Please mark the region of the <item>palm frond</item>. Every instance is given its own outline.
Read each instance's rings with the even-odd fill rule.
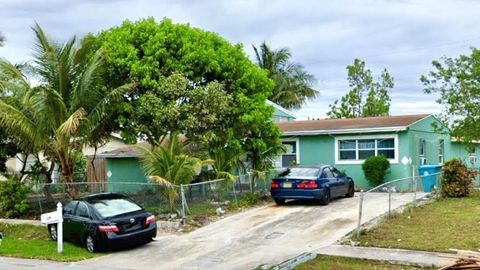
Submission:
[[[0,58],[0,73],[4,75],[5,77],[9,79],[9,81],[0,81],[0,88],[4,89],[7,88],[10,83],[20,84],[20,86],[26,88],[24,89],[29,89],[30,85],[28,81],[24,75],[18,67],[7,60],[3,58]]]
[[[131,84],[126,84],[114,89],[104,98],[97,102],[96,106],[90,111],[87,117],[87,124],[90,126],[86,129],[90,132],[97,128],[100,123],[104,120],[106,115],[105,113],[107,110],[108,106],[112,104],[112,103],[121,99],[125,93],[131,90],[136,87],[136,84],[130,83]]]
[[[60,125],[56,132],[59,135],[63,137],[68,137],[76,135],[77,131],[80,121],[84,119],[86,114],[85,110],[83,108],[79,108],[78,110],[71,114],[69,118],[63,123]]]
[[[93,57],[82,69],[75,87],[71,93],[71,108],[86,107],[87,104],[81,104],[82,102],[89,101],[96,101],[100,94],[94,86],[97,81],[98,77],[98,69],[101,63],[103,56],[102,50],[98,50]],[[83,61],[79,59],[74,60],[81,62]],[[82,60],[85,61],[85,59]]]
[[[43,144],[42,136],[43,134],[39,133],[37,127],[34,122],[32,122],[30,118],[21,111],[6,103],[0,100],[0,125],[7,130],[9,134],[16,136],[21,140],[27,141],[36,144],[36,145]]]
[[[164,186],[168,188],[175,188],[175,185],[170,182],[164,178],[163,178],[159,176],[149,176],[148,179],[153,182],[159,185]]]

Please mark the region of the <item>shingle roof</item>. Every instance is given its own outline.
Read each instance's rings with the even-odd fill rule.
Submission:
[[[428,114],[416,114],[414,115],[401,115],[395,116],[373,117],[342,119],[307,120],[300,121],[284,122],[277,123],[277,125],[284,135],[305,134],[339,133],[344,133],[350,131],[374,131],[399,130],[404,129],[408,126],[430,115]]]

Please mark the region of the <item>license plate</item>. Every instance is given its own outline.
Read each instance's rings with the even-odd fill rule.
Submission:
[[[292,187],[292,183],[288,182],[284,182],[282,186],[284,187],[282,188],[291,188]]]

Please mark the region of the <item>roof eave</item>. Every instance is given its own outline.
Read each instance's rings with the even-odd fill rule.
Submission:
[[[283,112],[289,116],[295,119],[296,119],[296,117],[292,112],[281,106],[277,104],[276,103],[269,100],[266,100],[266,103],[271,106],[272,106],[277,109]]]
[[[406,131],[408,127],[404,126],[400,126],[402,127],[392,127],[370,128],[352,129],[330,130],[316,130],[294,131],[290,131],[282,132],[282,136],[313,135],[337,134],[341,134],[362,133],[374,133],[389,132],[393,132]]]

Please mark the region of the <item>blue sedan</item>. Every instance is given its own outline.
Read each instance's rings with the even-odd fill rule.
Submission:
[[[327,205],[332,198],[341,197],[354,197],[354,183],[353,179],[344,173],[329,165],[320,165],[318,166],[298,167],[288,168],[277,177],[272,180],[271,185],[271,195],[274,199],[277,205],[283,205],[287,199],[296,199],[317,200],[323,205]]]

